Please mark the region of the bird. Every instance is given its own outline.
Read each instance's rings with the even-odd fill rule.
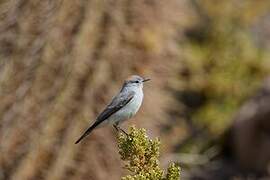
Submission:
[[[121,129],[119,125],[125,121],[133,117],[138,111],[142,103],[144,94],[143,93],[143,86],[144,82],[146,82],[150,80],[149,78],[144,78],[138,75],[132,75],[125,80],[119,92],[111,101],[105,108],[97,117],[95,121],[80,137],[75,143],[76,144],[77,144],[83,139],[91,133],[95,128],[100,127],[106,125],[111,125],[118,131],[120,130],[126,134],[128,134],[122,129]]]

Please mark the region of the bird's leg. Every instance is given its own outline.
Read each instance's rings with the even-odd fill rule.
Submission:
[[[118,133],[119,129],[118,126],[115,124],[113,124],[113,126],[116,130]]]
[[[121,131],[126,135],[128,136],[128,133],[126,132],[117,125],[119,124],[114,124],[113,126],[118,132],[120,130]]]
[[[129,134],[119,127],[119,128],[127,137]]]

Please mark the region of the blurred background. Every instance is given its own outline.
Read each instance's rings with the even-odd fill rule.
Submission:
[[[158,137],[162,140],[161,155],[161,164],[164,168],[169,162],[176,161],[182,168],[182,179],[215,180],[270,179],[270,27],[270,1],[242,0],[177,0],[165,1],[143,0],[79,0],[75,1],[53,0],[1,0],[0,6],[0,180],[57,180],[66,179],[117,180],[126,172],[122,169],[123,165],[118,154],[116,134],[113,128],[107,127],[96,130],[78,146],[74,142],[119,89],[125,78],[130,75],[136,74],[153,79],[144,86],[145,100],[142,107],[136,117],[124,124],[124,129],[133,124],[147,129],[150,138]]]

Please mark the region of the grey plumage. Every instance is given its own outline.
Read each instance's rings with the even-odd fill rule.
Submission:
[[[111,102],[99,115],[93,125],[88,128],[83,134],[75,143],[75,144],[79,143],[82,139],[91,133],[93,129],[94,129],[102,124],[111,124],[115,126],[117,128],[119,124],[123,121],[128,119],[135,115],[141,105],[143,98],[143,82],[150,80],[151,79],[144,79],[139,76],[135,75],[134,75],[125,81],[119,93],[113,98]]]

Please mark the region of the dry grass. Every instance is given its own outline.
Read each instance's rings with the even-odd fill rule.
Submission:
[[[174,73],[171,68],[177,60],[178,54],[176,38],[178,27],[186,25],[185,12],[178,13],[184,3],[175,1],[166,3],[155,1],[150,2],[121,0],[117,1],[102,1],[98,0],[78,1],[38,1],[12,0],[0,2],[0,97],[1,101],[0,108],[0,179],[21,179],[119,179],[121,172],[121,167],[113,132],[108,129],[98,130],[81,144],[77,146],[73,144],[75,140],[117,90],[125,77],[135,73],[151,77],[154,81],[145,87],[146,99],[143,109],[133,121],[150,129],[153,133],[157,133],[160,125],[165,118],[164,108],[171,98],[164,89],[167,81]]]

